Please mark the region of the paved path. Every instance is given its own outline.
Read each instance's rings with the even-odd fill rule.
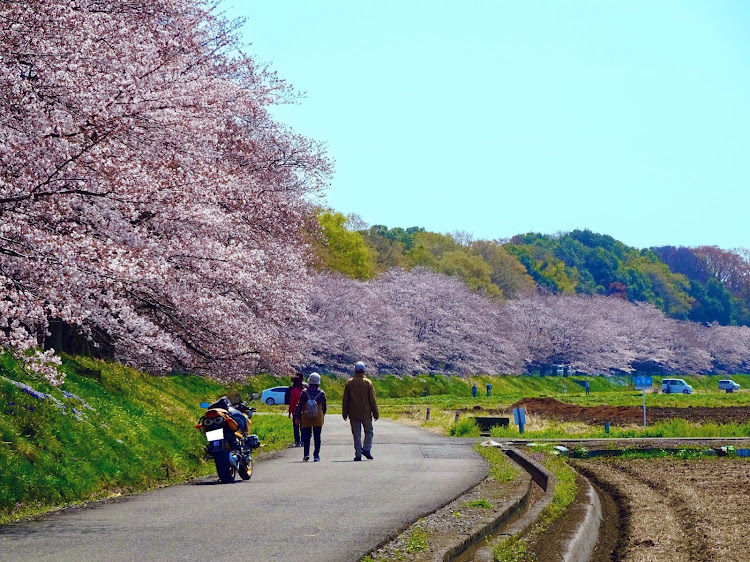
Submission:
[[[375,421],[374,461],[354,462],[349,425],[336,415],[327,416],[323,432],[322,462],[302,462],[302,449],[290,448],[276,458],[257,463],[252,479],[223,486],[210,479],[191,484],[170,487],[81,510],[51,516],[41,521],[0,527],[0,561],[155,561],[202,560],[233,558],[256,561],[290,561],[310,558],[324,562],[356,561],[416,519],[440,507],[480,481],[487,474],[484,460],[472,450],[473,440],[451,439],[386,420]]]

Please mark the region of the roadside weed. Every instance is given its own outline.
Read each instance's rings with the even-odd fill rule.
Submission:
[[[420,552],[427,548],[428,534],[421,525],[413,529],[408,538],[406,550],[409,552]]]
[[[513,536],[503,541],[493,549],[493,562],[520,562],[525,560],[528,552],[527,543],[524,539],[517,536]]]
[[[480,431],[476,421],[472,418],[464,418],[452,424],[449,430],[449,435],[456,437],[480,437]]]
[[[491,503],[485,499],[478,499],[480,500],[469,501],[463,502],[461,506],[463,508],[475,508],[490,509],[494,509]]]

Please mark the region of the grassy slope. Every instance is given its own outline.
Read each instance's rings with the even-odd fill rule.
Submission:
[[[198,403],[222,395],[226,389],[218,383],[194,376],[151,377],[125,367],[85,358],[66,359],[63,368],[67,374],[66,382],[58,390],[19,371],[10,360],[0,357],[0,376],[27,384],[38,391],[48,393],[59,401],[58,406],[50,400],[39,400],[4,379],[0,381],[0,522],[66,505],[187,480],[193,477],[211,474],[214,470],[212,460],[203,455],[204,438],[194,427],[202,411]],[[284,416],[258,416],[253,419],[253,432],[258,434],[266,450],[286,446],[291,439],[291,426]],[[79,375],[86,369],[101,370],[101,382]],[[63,389],[81,399],[63,396]],[[265,383],[261,378],[255,384]]]
[[[0,522],[70,504],[163,485],[213,473],[213,463],[203,455],[203,438],[194,426],[201,413],[199,402],[220,396],[228,389],[217,382],[189,375],[152,377],[121,365],[84,358],[65,358],[63,369],[68,375],[62,388],[53,388],[21,371],[6,357],[0,357],[0,375],[54,396],[59,404],[35,398],[2,378],[0,384]],[[639,405],[642,395],[628,388],[624,379],[591,378],[591,396],[585,396],[582,388],[567,377],[485,377],[463,378],[425,375],[416,377],[385,376],[374,380],[383,415],[397,417],[410,408],[421,417],[426,406],[432,406],[435,423],[450,424],[453,410],[480,404],[488,408],[506,407],[522,397],[548,395],[567,401],[591,405],[599,403]],[[693,396],[648,395],[650,405],[724,405],[750,402],[750,392],[727,394],[716,392],[716,378],[684,377],[697,389]],[[255,416],[252,430],[260,436],[266,450],[284,447],[292,440],[291,425],[285,416]],[[287,379],[262,374],[235,388],[246,398],[266,388],[289,383]],[[337,414],[345,380],[324,376],[323,382],[331,407],[328,413]],[[270,407],[255,403],[259,411],[285,414],[285,406]],[[750,388],[750,375],[732,377],[745,388]],[[101,371],[101,382],[86,376],[87,370]],[[471,382],[476,382],[480,391],[477,399],[471,398]],[[486,381],[493,382],[492,397],[483,395]],[[80,398],[64,397],[63,390]]]

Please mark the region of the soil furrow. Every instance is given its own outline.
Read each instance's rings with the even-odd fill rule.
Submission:
[[[675,488],[670,486],[665,482],[646,476],[627,462],[615,462],[612,467],[622,472],[644,484],[664,499],[676,516],[676,520],[680,526],[688,546],[686,550],[689,560],[693,562],[710,562],[717,559],[708,542],[707,537],[699,528],[700,517],[686,502]]]
[[[589,480],[597,493],[602,507],[602,519],[599,531],[599,539],[595,548],[590,562],[619,562],[625,559],[625,554],[629,541],[631,525],[631,502],[624,492],[616,485],[601,478],[593,471],[581,463],[573,463],[574,468]]]

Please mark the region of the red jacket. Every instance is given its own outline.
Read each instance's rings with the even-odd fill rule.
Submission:
[[[300,398],[301,394],[304,389],[303,387],[297,387],[293,386],[290,390],[289,399],[289,403],[288,412],[294,416],[295,414],[296,408]]]

